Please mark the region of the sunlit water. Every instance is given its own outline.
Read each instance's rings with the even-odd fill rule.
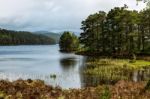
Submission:
[[[83,56],[75,55],[76,54],[63,53],[59,52],[59,46],[57,45],[46,45],[44,46],[0,46],[0,79],[7,79],[11,81],[19,79],[29,79],[29,78],[33,79],[37,79],[44,80],[47,84],[55,86],[59,86],[63,88],[80,88],[84,86],[84,84],[82,84],[82,76],[80,72],[81,66],[83,66],[84,59]],[[51,77],[52,75],[56,75],[56,79],[55,77]]]

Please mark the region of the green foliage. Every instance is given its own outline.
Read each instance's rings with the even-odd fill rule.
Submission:
[[[105,39],[103,38],[105,30],[104,32],[103,28],[105,27],[103,27],[105,23],[104,22],[106,15],[106,13],[102,11],[98,12],[100,13],[96,13],[89,16],[86,20],[82,22],[82,27],[81,29],[85,32],[81,33],[80,40],[80,42],[84,44],[86,48],[90,51],[98,51],[100,46],[104,46],[105,45],[104,43],[106,42],[101,42],[101,39]]]
[[[103,91],[102,96],[101,95],[100,99],[111,99],[111,93],[109,89],[110,88],[106,86]]]
[[[150,43],[150,13],[150,9],[146,9],[140,12],[138,12],[134,10],[127,10],[127,6],[123,6],[125,7],[114,7],[116,8],[110,10],[107,14],[105,12],[101,11],[98,13],[93,14],[88,17],[87,19],[82,22],[82,26],[81,28],[83,31],[80,36],[80,41],[88,51],[93,52],[104,53],[108,53],[113,54],[111,53],[126,54],[130,54],[140,52],[144,52],[149,49]]]
[[[144,89],[145,90],[150,90],[150,80],[149,80],[146,85]]]
[[[77,35],[76,37],[73,33],[69,32],[64,32],[60,38],[59,47],[60,45],[60,50],[62,51],[69,52],[78,50],[79,46],[79,41],[77,37]]]
[[[136,55],[134,54],[132,54],[131,60],[128,62],[132,63],[135,63],[136,61]]]
[[[49,37],[45,36],[40,34],[40,35],[29,33],[31,32],[19,31],[13,31],[4,29],[0,29],[0,45],[29,45],[33,44],[31,45],[36,44],[53,44],[55,43],[54,40]]]

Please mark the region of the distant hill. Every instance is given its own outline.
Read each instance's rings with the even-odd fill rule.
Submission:
[[[63,32],[56,33],[47,31],[35,31],[37,32],[32,32],[36,34],[41,34],[51,38],[55,40],[56,43],[59,43],[59,40],[60,38],[63,33]],[[80,36],[80,32],[77,32],[69,31],[72,32],[77,36],[79,37]]]
[[[0,45],[43,45],[52,44],[56,44],[54,39],[51,38],[47,36],[40,34],[34,34],[30,32],[24,31],[17,31],[2,29],[0,29]]]
[[[37,34],[41,34],[51,38],[55,40],[56,43],[59,43],[59,38],[60,40],[61,33],[56,33],[45,31],[38,31],[33,33]]]

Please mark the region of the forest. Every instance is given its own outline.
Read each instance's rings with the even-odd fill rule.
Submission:
[[[76,44],[77,46],[80,41],[80,47],[79,45],[78,48],[74,49],[78,53],[86,55],[104,55],[121,56],[125,57],[133,54],[142,55],[149,55],[150,53],[150,9],[148,8],[141,11],[132,10],[128,10],[128,6],[124,4],[124,7],[116,7],[112,9],[107,13],[103,11],[100,11],[96,13],[89,15],[81,24],[82,33],[80,35],[79,40]],[[68,43],[67,41],[63,43],[64,43],[64,47],[67,47]],[[60,41],[60,45],[62,45],[61,42]],[[68,38],[70,38],[69,35]],[[63,39],[59,40],[62,41],[62,40]],[[68,37],[63,37],[66,38]]]
[[[31,45],[44,44],[42,45],[47,44],[45,45],[50,44],[55,44],[55,42],[52,38],[45,36],[41,34],[34,34],[30,32],[22,31],[15,31],[3,29],[0,29],[0,45]]]
[[[124,7],[116,7],[112,9],[107,13],[103,11],[98,11],[100,12],[89,15],[87,19],[83,21],[82,20],[82,25],[81,29],[83,30],[79,39],[81,44],[84,45],[84,51],[86,51],[92,53],[92,52],[97,53],[101,53],[111,55],[109,54],[127,55],[131,53],[140,54],[149,54],[150,48],[150,9],[145,9],[139,12],[134,10],[128,10],[128,8],[126,4]]]

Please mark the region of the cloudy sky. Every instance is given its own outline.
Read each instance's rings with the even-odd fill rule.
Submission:
[[[0,28],[4,28],[14,30],[36,31],[41,31],[41,30],[57,32],[62,31],[68,30],[73,31],[80,31],[81,21],[86,18],[89,14],[94,13],[100,10],[107,11],[116,6],[122,6],[126,3],[128,5],[130,9],[134,9],[139,10],[144,8],[146,4],[142,3],[139,3],[138,7],[136,4],[136,0],[0,0]]]

